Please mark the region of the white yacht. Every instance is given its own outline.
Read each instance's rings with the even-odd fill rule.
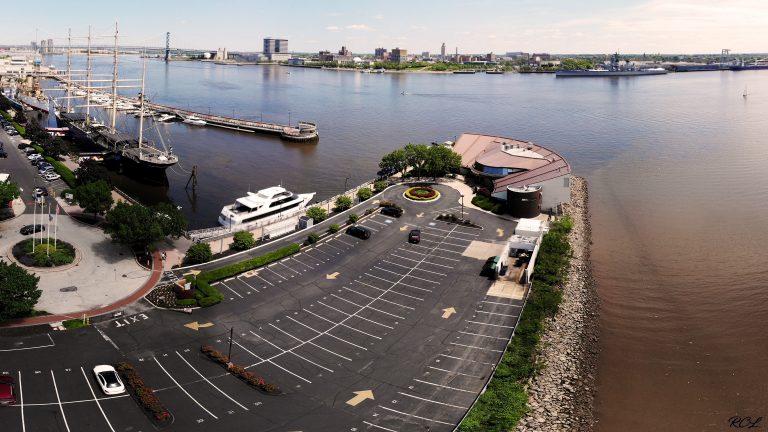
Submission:
[[[167,122],[176,118],[177,117],[173,114],[162,114],[156,117],[156,121],[159,122],[163,123]]]
[[[186,123],[199,126],[204,126],[207,124],[206,121],[198,117],[194,116],[187,116],[182,122]]]
[[[218,219],[219,224],[226,227],[236,227],[256,222],[271,221],[278,218],[282,212],[305,208],[313,198],[316,193],[295,194],[279,186],[274,186],[254,192],[248,192],[247,196],[238,198],[235,203],[224,207]]]

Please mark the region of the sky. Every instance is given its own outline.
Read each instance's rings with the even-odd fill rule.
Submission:
[[[768,52],[768,0],[385,0],[218,0],[134,0],[129,2],[72,0],[68,1],[37,0],[33,2],[11,2],[4,8],[0,36],[0,45],[27,44],[36,39],[53,39],[55,45],[66,46],[68,29],[72,28],[73,44],[84,44],[90,24],[95,44],[109,44],[117,20],[121,45],[146,46],[165,46],[165,32],[171,32],[171,47],[215,50],[224,46],[230,51],[261,51],[263,37],[277,37],[289,39],[289,50],[297,52],[338,51],[343,44],[354,53],[372,53],[376,47],[408,49],[409,53],[438,52],[445,41],[447,52],[467,53],[544,52],[564,54],[587,53],[718,53],[725,47],[735,52]]]

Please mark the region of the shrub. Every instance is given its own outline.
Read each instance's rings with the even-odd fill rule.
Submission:
[[[71,320],[66,320],[62,322],[63,326],[67,329],[75,329],[83,327],[88,326],[88,324],[84,324],[82,319],[69,319]]]
[[[52,164],[55,170],[67,184],[70,188],[74,188],[76,185],[76,178],[73,172],[66,166],[61,162],[49,156],[44,157],[48,162]],[[40,151],[43,149],[38,146],[34,146]]]
[[[234,234],[233,238],[233,242],[230,247],[235,250],[245,250],[255,247],[256,242],[251,232],[243,231],[239,231]]]
[[[308,235],[307,241],[309,244],[313,244],[320,240],[320,236],[318,233],[314,232],[313,232]]]
[[[349,224],[353,224],[357,222],[358,221],[360,217],[358,214],[354,213],[350,213],[348,217],[348,222]]]
[[[471,200],[472,204],[485,210],[493,212],[495,214],[501,214],[505,213],[503,204],[492,198],[487,197],[482,195],[477,195]]]
[[[382,201],[379,201],[379,207],[392,207],[400,209],[401,207],[397,204],[393,202],[384,200],[380,200]],[[375,211],[375,209],[372,209],[372,211]]]
[[[145,383],[135,370],[132,365],[126,362],[122,362],[117,365],[116,370],[124,377],[125,381],[134,391],[139,400],[140,404],[154,415],[155,419],[159,421],[163,421],[170,420],[171,417],[169,412],[164,406],[152,388]]]
[[[217,297],[209,296],[211,297],[205,297],[201,299],[198,303],[200,307],[209,307],[219,303],[223,300]]]
[[[360,188],[357,192],[357,196],[360,201],[364,201],[372,197],[373,193],[371,189],[367,187],[363,187],[365,188]]]
[[[186,254],[185,259],[188,264],[197,264],[204,263],[210,261],[213,255],[211,249],[210,245],[207,243],[197,243],[190,246]]]
[[[227,278],[241,273],[273,262],[294,254],[300,250],[300,245],[295,243],[283,247],[274,251],[237,263],[226,266],[207,272],[202,273],[197,276],[197,281],[198,289],[202,282],[208,283],[218,280]]]
[[[254,373],[246,370],[246,368],[240,365],[230,363],[230,359],[222,353],[207,345],[203,345],[201,348],[201,352],[214,361],[226,367],[228,372],[249,384],[271,394],[277,394],[281,391],[275,386],[265,382],[265,380]]]
[[[424,186],[419,186],[415,187],[411,187],[405,191],[405,196],[410,199],[415,200],[420,200],[424,201],[436,199],[438,196],[438,192],[434,189],[430,187]]]
[[[325,209],[318,207],[311,207],[307,209],[306,216],[312,218],[314,221],[314,223],[319,223],[327,219],[328,215]]]
[[[336,233],[340,230],[340,226],[337,224],[331,224],[328,229],[328,231],[332,234]]]
[[[379,180],[374,182],[374,189],[378,192],[382,191],[388,187],[388,183],[386,181],[382,180]]]
[[[335,210],[339,211],[343,211],[347,210],[352,207],[352,199],[349,197],[345,195],[341,196],[339,196],[335,201],[334,206],[335,204]]]
[[[365,215],[369,215],[376,211],[376,209],[374,208],[369,208],[365,210]]]
[[[177,306],[195,306],[199,305],[197,299],[193,298],[185,298],[181,299],[177,299],[175,303],[176,303]]]

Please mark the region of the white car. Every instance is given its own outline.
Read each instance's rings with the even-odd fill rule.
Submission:
[[[58,179],[62,177],[58,174],[53,172],[48,172],[43,175],[43,178],[48,181],[53,181]]]
[[[34,153],[27,156],[27,158],[31,161],[36,160],[42,158],[42,157],[43,156],[38,153]]]
[[[125,393],[125,387],[115,369],[109,365],[98,365],[93,368],[93,373],[103,392],[108,395],[115,395]]]

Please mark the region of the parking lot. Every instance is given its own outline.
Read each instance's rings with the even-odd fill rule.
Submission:
[[[188,315],[155,311],[112,319],[96,326],[118,351],[127,357],[174,415],[174,430],[239,430],[259,424],[258,430],[447,431],[455,427],[486,383],[516,324],[522,301],[486,296],[490,281],[478,275],[484,261],[464,254],[470,245],[497,243],[496,226],[477,229],[435,221],[432,208],[420,207],[396,218],[374,213],[359,222],[374,234],[364,241],[340,231],[288,258],[215,284],[226,295],[223,304]],[[150,422],[130,397],[111,398],[100,395],[90,374],[91,365],[62,370],[21,371],[24,394],[23,406],[0,410],[0,422],[11,425],[10,430],[128,430],[149,430]],[[242,383],[198,352],[205,343],[224,353],[229,352],[229,329],[234,328],[231,359],[283,390],[283,396],[268,396]],[[406,241],[409,230],[421,228],[421,240],[417,245]],[[33,409],[46,414],[32,420],[26,418]],[[203,326],[195,331],[185,327],[191,320]],[[25,421],[35,421],[34,428],[23,427],[21,410]],[[89,394],[88,378],[96,394]]]

